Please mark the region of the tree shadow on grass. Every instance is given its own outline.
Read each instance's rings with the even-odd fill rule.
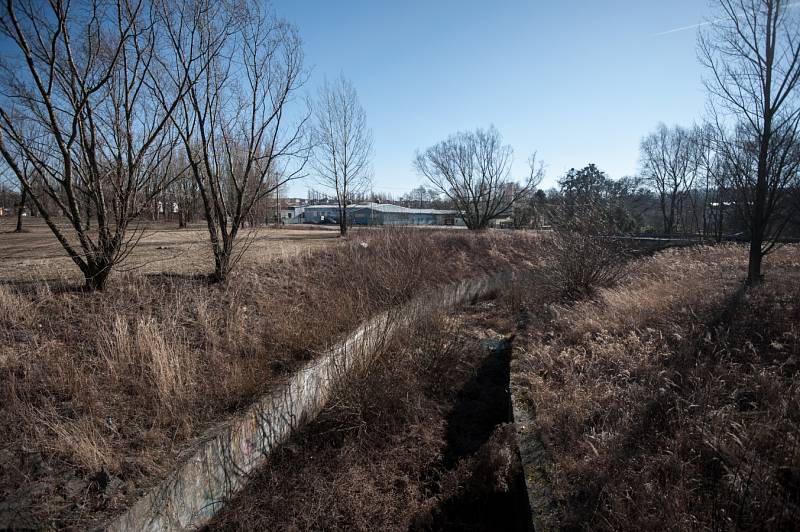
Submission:
[[[614,469],[626,463],[646,463],[649,452],[655,451],[660,442],[670,438],[675,429],[675,415],[677,404],[685,396],[682,392],[690,383],[684,378],[698,366],[715,363],[704,349],[705,333],[731,326],[747,292],[747,287],[743,284],[728,296],[725,301],[706,321],[695,326],[696,335],[676,347],[671,357],[663,360],[663,370],[673,376],[673,393],[656,394],[642,406],[636,417],[636,422],[621,439],[619,444],[612,450],[608,459],[601,462],[607,466],[598,469],[583,485],[575,487],[572,493],[564,503],[564,513],[561,527],[565,530],[582,530],[594,523],[594,517],[601,505],[606,487],[615,475]],[[723,474],[722,465],[716,460],[704,465],[704,482],[717,483]]]
[[[88,291],[84,283],[77,280],[66,280],[62,278],[43,278],[35,280],[0,280],[0,287],[4,286],[9,287],[17,294],[26,296],[35,294],[41,291],[45,284],[50,293],[55,295],[66,294],[78,294],[87,293]]]
[[[91,294],[95,292],[88,289],[83,281],[77,279],[49,278],[44,277],[40,279],[28,280],[0,280],[0,287],[6,286],[12,289],[15,293],[26,296],[34,295],[41,292],[44,285],[52,295],[72,294]],[[194,273],[157,272],[159,273],[146,273],[142,276],[150,283],[154,285],[174,285],[178,283],[199,286],[209,286],[215,284],[210,274]],[[114,290],[114,284],[112,280],[105,290]]]
[[[531,517],[522,470],[519,463],[512,425],[504,425],[511,422],[511,406],[509,388],[511,349],[511,340],[488,340],[481,346],[486,354],[473,376],[459,391],[456,403],[447,418],[446,447],[443,453],[443,465],[448,470],[458,469],[460,463],[467,463],[470,471],[468,480],[454,493],[443,500],[431,513],[431,521],[419,529],[435,530],[486,531],[493,530],[526,531],[531,529]],[[504,458],[508,450],[516,456],[509,462],[514,465],[506,487],[502,490],[492,485],[495,477],[504,475],[497,470],[493,459]]]
[[[211,285],[214,284],[213,278],[211,274],[203,273],[191,273],[169,272],[155,272],[151,273],[145,273],[144,276],[147,280],[153,283],[159,283],[172,284],[176,282],[184,282],[190,284],[201,286]]]

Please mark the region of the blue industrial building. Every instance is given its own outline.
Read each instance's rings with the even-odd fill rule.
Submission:
[[[348,223],[354,225],[405,225],[428,226],[461,226],[465,225],[458,210],[428,209],[416,209],[390,204],[368,203],[347,206],[348,218]],[[312,205],[303,207],[303,222],[308,223],[338,223],[339,214],[338,205]]]

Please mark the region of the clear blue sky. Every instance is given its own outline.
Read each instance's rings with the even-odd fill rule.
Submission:
[[[273,0],[277,13],[297,26],[304,41],[307,65],[311,68],[310,91],[325,78],[342,73],[354,82],[374,133],[374,190],[399,194],[424,182],[410,167],[416,149],[423,149],[456,131],[494,124],[515,151],[514,176],[524,175],[528,155],[536,150],[548,169],[543,187],[553,186],[566,170],[593,162],[614,178],[636,173],[639,140],[659,122],[689,124],[701,118],[705,109],[702,68],[696,60],[696,28],[664,34],[659,33],[700,23],[710,12],[706,0],[400,0]],[[310,181],[292,184],[291,193],[303,196]]]

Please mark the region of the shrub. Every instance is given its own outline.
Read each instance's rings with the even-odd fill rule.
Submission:
[[[566,299],[579,299],[592,296],[600,288],[607,288],[615,285],[624,277],[626,270],[626,256],[621,247],[609,239],[583,232],[564,230],[554,233],[550,240],[549,255],[551,261],[546,270],[546,281]]]

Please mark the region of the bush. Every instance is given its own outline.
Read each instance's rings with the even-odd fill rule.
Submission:
[[[546,255],[551,259],[545,270],[546,283],[564,298],[570,300],[582,299],[593,296],[597,289],[612,287],[624,277],[627,254],[614,235],[619,235],[619,228],[610,217],[609,211],[601,206],[589,204],[582,207],[579,215],[574,212],[574,207],[564,206],[553,211],[553,220],[556,230],[551,237],[549,249]]]
[[[592,296],[597,289],[614,286],[624,277],[626,253],[613,240],[578,231],[558,231],[551,237],[550,256],[552,261],[546,269],[546,279],[550,286],[560,292],[563,297],[570,299],[580,299]]]

